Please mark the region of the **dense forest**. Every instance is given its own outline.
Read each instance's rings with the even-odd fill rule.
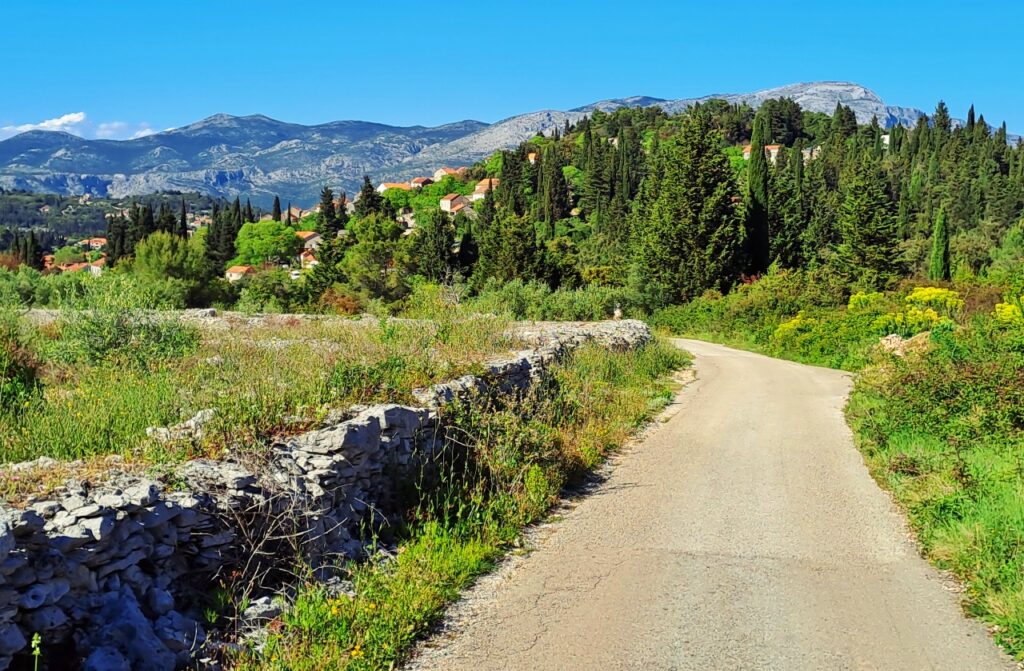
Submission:
[[[291,209],[276,202],[270,223],[243,202],[211,203],[211,222],[189,241],[184,219],[188,205],[135,203],[109,221],[109,264],[129,272],[141,265],[148,282],[171,281],[179,288],[157,292],[182,305],[202,301],[228,305],[244,293],[247,309],[312,310],[398,307],[424,280],[453,286],[464,299],[484,299],[511,283],[542,293],[581,292],[600,304],[589,311],[597,316],[618,304],[628,312],[648,312],[750,281],[773,269],[805,269],[834,289],[837,301],[857,289],[886,289],[907,276],[1007,282],[1021,275],[1024,150],[1009,143],[1005,126],[994,130],[971,108],[964,123],[954,122],[943,102],[913,128],[858,124],[852,110],[839,104],[832,116],[806,112],[790,99],[769,100],[757,110],[713,100],[672,117],[653,107],[601,112],[472,166],[460,180],[451,177],[416,194],[392,188],[379,194],[367,178],[349,217],[344,196],[325,188],[319,213],[301,222],[291,221]],[[316,227],[324,236],[315,267],[297,279],[280,269],[294,252],[282,231]],[[466,194],[483,178],[495,178],[485,197],[453,216],[438,209],[437,199],[447,191]],[[264,270],[238,287],[228,287],[219,279],[232,261],[257,262]],[[265,248],[270,240],[281,240],[282,249],[254,255],[240,249]],[[401,213],[414,212],[416,226],[409,228]]]

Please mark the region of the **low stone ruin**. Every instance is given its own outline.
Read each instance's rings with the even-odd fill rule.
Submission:
[[[257,458],[190,461],[158,480],[113,473],[102,483],[73,483],[51,500],[34,500],[20,509],[0,508],[0,671],[8,668],[17,657],[28,659],[32,635],[39,634],[49,668],[80,668],[86,671],[167,671],[191,664],[211,665],[203,610],[213,590],[223,583],[244,592],[250,603],[240,627],[260,627],[279,615],[283,606],[268,587],[288,584],[288,576],[279,575],[283,558],[294,557],[293,565],[307,567],[318,580],[338,580],[332,569],[342,560],[364,557],[364,532],[381,528],[400,511],[400,486],[416,476],[438,448],[438,407],[455,399],[470,399],[489,391],[513,392],[527,389],[555,361],[587,340],[615,349],[637,348],[652,337],[645,324],[629,320],[588,324],[533,324],[519,329],[518,336],[534,348],[488,364],[484,375],[464,377],[415,392],[420,408],[388,404],[356,409],[328,421],[323,427],[273,444]],[[179,426],[152,431],[153,439],[170,440],[199,434],[210,413],[202,413]]]

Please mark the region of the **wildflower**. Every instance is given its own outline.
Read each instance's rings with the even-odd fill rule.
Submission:
[[[350,657],[354,659],[362,658],[365,654],[361,647],[361,643],[357,643],[354,648],[350,652]]]

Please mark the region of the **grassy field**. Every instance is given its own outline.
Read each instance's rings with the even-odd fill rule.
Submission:
[[[272,635],[265,649],[237,660],[237,668],[306,670],[323,669],[389,669],[402,660],[416,639],[426,633],[444,609],[475,577],[488,570],[519,534],[522,526],[543,517],[565,484],[599,463],[669,401],[673,394],[672,372],[689,363],[686,354],[660,340],[636,352],[614,353],[588,345],[558,367],[550,382],[522,401],[490,407],[453,406],[447,415],[451,451],[438,480],[422,488],[420,501],[393,559],[351,567],[350,574],[356,597],[334,595],[311,584],[300,592],[295,608],[271,626]]]
[[[87,312],[70,313],[52,324],[35,326],[9,312],[0,319],[0,462],[16,462],[45,456],[65,461],[115,455],[130,463],[156,464],[253,448],[275,433],[299,431],[322,419],[328,411],[358,403],[411,400],[410,390],[479,370],[482,362],[518,346],[507,333],[509,322],[489,317],[456,316],[430,324],[395,321],[308,320],[291,317],[219,320],[211,324],[181,322],[124,306],[106,306]],[[202,440],[165,444],[146,438],[146,428],[176,425],[207,408],[216,412]],[[0,480],[0,491],[27,485]]]

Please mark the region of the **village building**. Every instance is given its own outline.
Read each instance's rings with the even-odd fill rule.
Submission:
[[[244,278],[255,274],[255,269],[251,266],[245,265],[231,266],[225,273],[225,279],[229,282],[233,283],[241,280]]]
[[[527,159],[531,165],[535,165],[537,158],[537,153],[535,152],[529,152],[527,155]]]
[[[780,144],[771,144],[763,146],[767,158],[772,161],[773,165],[777,161],[779,153],[783,146]],[[745,160],[749,160],[752,150],[750,143],[743,146],[743,156]]]
[[[410,190],[412,187],[407,183],[388,183],[386,182],[379,185],[376,190],[379,193],[383,193],[389,189]]]
[[[396,221],[403,224],[408,229],[415,228],[416,223],[414,210],[408,206],[404,206],[396,215]]]
[[[481,200],[487,195],[488,191],[492,191],[497,188],[500,180],[496,178],[485,178],[477,183],[473,193],[470,197],[471,202]]]
[[[106,258],[105,257],[96,260],[89,264],[88,265],[88,270],[92,276],[99,276],[105,271],[106,267]]]
[[[433,182],[439,182],[447,176],[450,176],[461,180],[465,175],[467,169],[464,167],[456,168],[444,167],[438,169],[433,176]]]
[[[302,241],[303,249],[308,250],[314,250],[318,248],[322,242],[322,237],[317,231],[296,231],[295,235]]]
[[[433,184],[433,179],[426,177],[415,177],[410,182],[410,186],[413,188],[421,188],[428,185]]]
[[[97,250],[101,249],[107,245],[107,239],[103,237],[96,237],[94,238],[85,239],[79,242],[80,246],[89,248],[92,250]]]
[[[312,249],[304,249],[300,255],[300,264],[303,269],[309,269],[315,267],[319,263]]]
[[[469,201],[465,196],[455,193],[447,195],[440,199],[439,206],[442,211],[453,214],[467,205]]]

